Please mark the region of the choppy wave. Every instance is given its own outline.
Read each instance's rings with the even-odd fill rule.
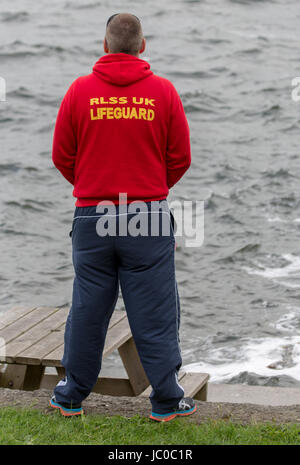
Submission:
[[[239,342],[239,346],[238,351],[235,344],[230,348],[230,344],[215,348],[210,349],[207,362],[197,362],[184,366],[187,371],[205,372],[210,373],[212,382],[242,383],[249,384],[274,385],[286,386],[289,379],[288,384],[300,384],[300,374],[299,370],[300,358],[300,341],[299,336],[294,334],[296,329],[300,330],[300,308],[294,308],[288,313],[282,316],[275,324],[275,328],[278,332],[278,337],[272,337],[260,339],[247,338]]]
[[[263,3],[268,2],[272,3],[274,1],[272,0],[229,0],[229,2],[234,3],[245,5],[249,5],[259,3]]]
[[[300,288],[300,257],[290,254],[285,254],[281,257],[286,261],[286,265],[278,267],[266,267],[256,261],[256,269],[248,267],[243,268],[250,274],[261,276],[267,279],[270,279],[284,286],[292,288]]]
[[[181,298],[184,360],[196,370],[209,372],[215,381],[283,385],[299,383],[300,363],[298,345],[299,320],[297,307],[291,306],[299,301],[300,275],[299,240],[300,206],[299,105],[291,100],[291,78],[300,75],[298,36],[297,0],[291,0],[288,9],[284,0],[181,0],[177,2],[145,1],[132,3],[136,14],[141,18],[147,40],[146,54],[155,73],[171,79],[181,95],[190,126],[192,145],[192,166],[182,181],[170,191],[170,199],[205,200],[204,245],[198,249],[189,249],[179,245],[176,251],[177,276]],[[113,13],[110,3],[90,0],[33,2],[31,8],[17,8],[8,0],[2,0],[0,18],[0,49],[1,75],[7,82],[7,102],[0,102],[1,151],[0,176],[1,183],[0,228],[1,280],[6,282],[0,289],[0,311],[22,302],[52,305],[70,303],[72,283],[71,244],[69,234],[74,206],[71,186],[58,175],[51,162],[52,134],[58,107],[69,85],[77,76],[88,74],[101,52],[106,19]]]
[[[25,11],[21,11],[17,12],[4,12],[0,13],[0,21],[5,22],[21,22],[28,21],[29,19],[29,13]]]
[[[21,41],[15,41],[15,42],[7,44],[0,46],[0,58],[2,62],[13,60],[23,60],[27,58],[49,57],[53,56],[56,57],[62,55],[77,55],[85,52],[83,50],[79,45],[75,45],[71,47],[64,47],[60,45],[47,44],[43,43],[34,43],[32,44]]]

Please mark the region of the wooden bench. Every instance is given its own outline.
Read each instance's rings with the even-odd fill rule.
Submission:
[[[0,374],[0,387],[7,387],[15,389],[32,390],[43,388],[52,389],[64,375],[64,370],[60,361],[63,355],[64,343],[64,330],[69,308],[65,307],[56,308],[50,307],[33,307],[17,306],[4,314],[0,315],[0,364],[7,364],[5,371]],[[141,364],[128,322],[126,311],[115,311],[110,321],[103,354],[103,359],[117,349],[129,378],[99,377],[93,391],[104,395],[123,396],[149,396],[151,389],[148,379]],[[185,390],[185,396],[192,397],[206,401],[208,374],[179,372],[179,381]],[[45,367],[55,367],[57,375],[45,374]],[[1,351],[1,337],[3,346]]]

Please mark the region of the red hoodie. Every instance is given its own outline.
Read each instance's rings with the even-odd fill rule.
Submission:
[[[127,201],[139,200],[148,201],[165,199],[171,187],[181,178],[190,165],[191,161],[189,130],[182,103],[178,94],[171,82],[153,74],[147,62],[131,55],[121,53],[104,55],[93,67],[93,73],[79,78],[73,82],[62,101],[57,118],[54,134],[52,159],[54,164],[68,181],[74,185],[73,196],[77,197],[76,206],[88,206],[97,205],[99,201],[108,200],[118,203],[119,193],[127,193]]]

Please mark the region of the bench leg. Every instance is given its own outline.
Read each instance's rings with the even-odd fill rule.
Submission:
[[[56,367],[56,371],[57,371],[59,377],[64,378],[65,376],[65,368],[63,367]]]
[[[35,390],[40,388],[41,382],[44,374],[45,368],[44,366],[38,365],[28,365],[27,368],[24,380],[23,386],[23,390]]]
[[[194,399],[202,401],[207,401],[207,382],[194,397]]]
[[[9,363],[6,367],[5,371],[1,373],[0,386],[0,387],[4,388],[19,389],[23,389],[23,385],[26,372],[26,365],[10,364]]]
[[[138,354],[134,340],[131,338],[121,346],[118,349],[120,355],[129,378],[131,386],[135,396],[137,396],[143,392],[150,384],[143,367]]]
[[[45,367],[38,365],[28,365],[8,364],[5,370],[1,375],[0,382],[0,387],[7,388],[25,390],[32,390],[39,389],[45,369]]]

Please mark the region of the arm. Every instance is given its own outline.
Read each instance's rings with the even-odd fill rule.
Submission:
[[[77,148],[76,138],[74,129],[72,122],[71,101],[73,93],[73,84],[66,94],[62,102],[58,113],[54,132],[52,154],[52,159],[55,166],[68,181],[72,184],[74,184],[74,170]]]
[[[167,150],[166,156],[167,170],[167,180],[168,188],[170,188],[177,183],[190,166],[191,162],[191,152],[190,143],[189,128],[182,103],[177,91],[173,87],[170,119],[168,131]]]

